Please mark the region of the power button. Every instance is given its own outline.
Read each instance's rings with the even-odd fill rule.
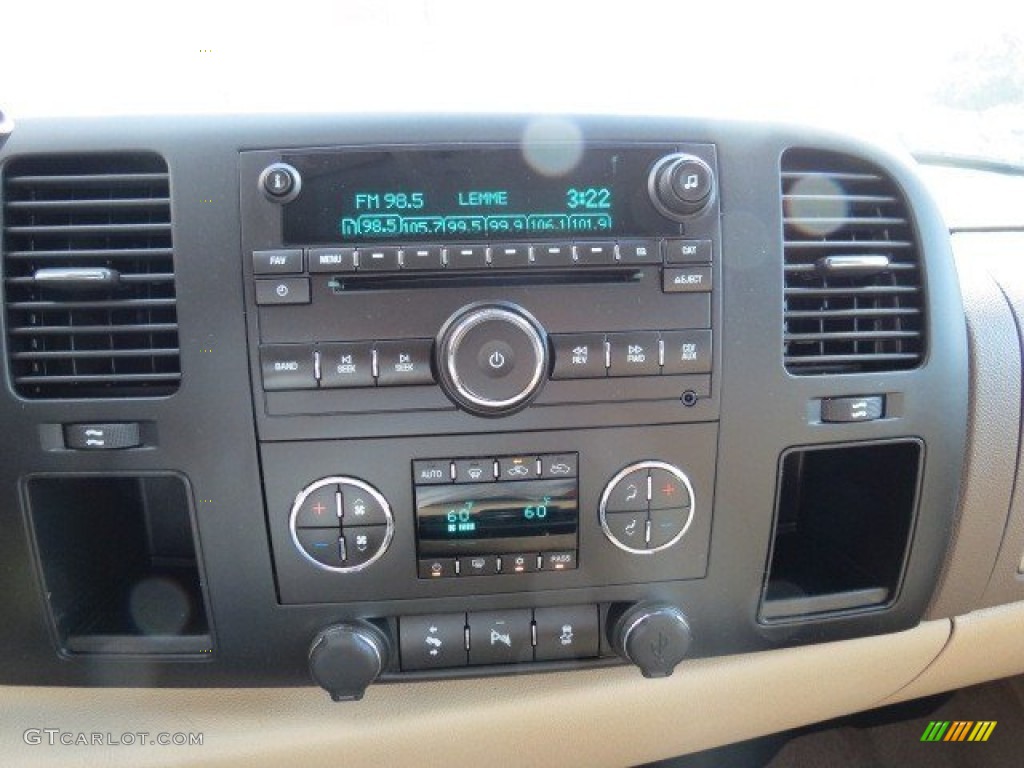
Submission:
[[[515,363],[515,354],[513,349],[508,343],[498,340],[485,343],[480,350],[478,362],[479,368],[486,375],[495,379],[501,378],[507,375],[513,370]]]

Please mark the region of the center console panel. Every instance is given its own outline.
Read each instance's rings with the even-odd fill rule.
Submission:
[[[2,396],[3,417],[24,457],[0,467],[9,591],[20,596],[1,640],[3,681],[93,684],[138,685],[323,685],[336,699],[357,698],[370,682],[636,664],[646,676],[668,675],[680,660],[899,630],[918,623],[935,583],[956,505],[965,419],[966,343],[946,234],[927,194],[900,160],[838,137],[736,124],[665,120],[579,119],[579,140],[531,142],[523,119],[394,121],[298,120],[288,129],[269,121],[139,126],[140,146],[166,158],[172,194],[176,304],[180,327],[181,387],[169,397],[47,400]],[[874,273],[891,263],[814,230],[785,207],[817,196],[822,175],[812,164],[783,173],[779,163],[789,149],[808,145],[847,157],[837,177],[855,191],[884,177],[906,207],[906,241],[893,239],[891,250],[917,249],[894,291],[919,296],[915,305],[857,304],[892,288]],[[61,519],[83,487],[132,505],[111,504],[104,526],[125,532],[116,546],[95,536],[78,586],[63,567],[72,548]],[[181,609],[154,638],[126,606],[103,604],[104,593],[131,595],[169,573],[179,580]],[[914,313],[914,322],[895,332],[861,319],[834,326],[804,320],[819,308],[842,320],[866,308],[881,317]],[[87,450],[68,438],[99,427],[103,441],[127,431],[137,437],[118,450]],[[35,140],[12,138],[3,152],[35,155],[68,138],[64,126]],[[130,549],[142,554],[103,592],[103,562]],[[859,372],[828,366],[877,348],[878,367]],[[80,138],[89,149],[117,150],[99,126],[85,126]],[[784,261],[785,249],[836,248],[827,260]],[[786,368],[797,353],[826,368],[808,375]],[[63,615],[78,594],[88,597],[81,622]],[[916,352],[890,354],[889,339],[912,337]],[[875,279],[849,306],[833,297]],[[187,189],[203,189],[203,204],[184,199]],[[857,248],[880,247],[858,234]]]

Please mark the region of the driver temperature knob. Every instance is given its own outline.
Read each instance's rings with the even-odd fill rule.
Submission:
[[[466,410],[481,416],[497,416],[509,414],[526,406],[538,392],[543,384],[548,366],[548,348],[546,335],[538,322],[521,307],[510,304],[483,304],[466,307],[447,321],[439,336],[437,365],[443,387],[451,399]]]
[[[639,667],[644,677],[653,678],[670,676],[680,661],[685,657],[691,642],[691,634],[688,622],[680,609],[670,604],[658,603],[640,603],[627,609],[613,621],[610,634],[613,647],[618,654]]]
[[[328,692],[334,701],[356,701],[362,698],[368,685],[375,681],[388,664],[390,657],[390,644],[384,632],[368,622],[353,622],[331,626],[321,631],[314,640],[310,648],[308,661],[311,675],[314,681]]]
[[[650,171],[648,182],[648,191],[653,204],[661,214],[675,221],[683,221],[702,212],[713,201],[715,186],[714,176],[710,167],[704,160],[692,155],[679,153],[667,156],[658,161]]]

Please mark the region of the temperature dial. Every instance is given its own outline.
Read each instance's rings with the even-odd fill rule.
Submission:
[[[648,182],[648,189],[652,202],[661,214],[675,221],[683,221],[699,214],[707,208],[714,198],[715,186],[714,175],[709,165],[703,160],[695,156],[686,154],[673,154],[660,159],[650,171]]]

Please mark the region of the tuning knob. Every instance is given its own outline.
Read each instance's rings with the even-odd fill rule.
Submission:
[[[675,221],[682,221],[698,214],[708,207],[714,197],[715,183],[713,171],[707,163],[696,156],[685,154],[673,154],[660,159],[649,172],[648,189],[652,202],[661,214]]]
[[[358,700],[362,698],[367,687],[376,680],[388,664],[390,656],[390,644],[385,634],[375,626],[365,622],[355,622],[331,626],[321,631],[311,645],[309,655],[309,668],[313,680],[328,692],[334,701]]]
[[[641,603],[627,609],[613,621],[611,632],[612,646],[618,654],[639,667],[643,675],[648,678],[665,677],[671,675],[675,667],[685,656],[691,642],[691,632],[687,621],[681,610],[673,605]]]

